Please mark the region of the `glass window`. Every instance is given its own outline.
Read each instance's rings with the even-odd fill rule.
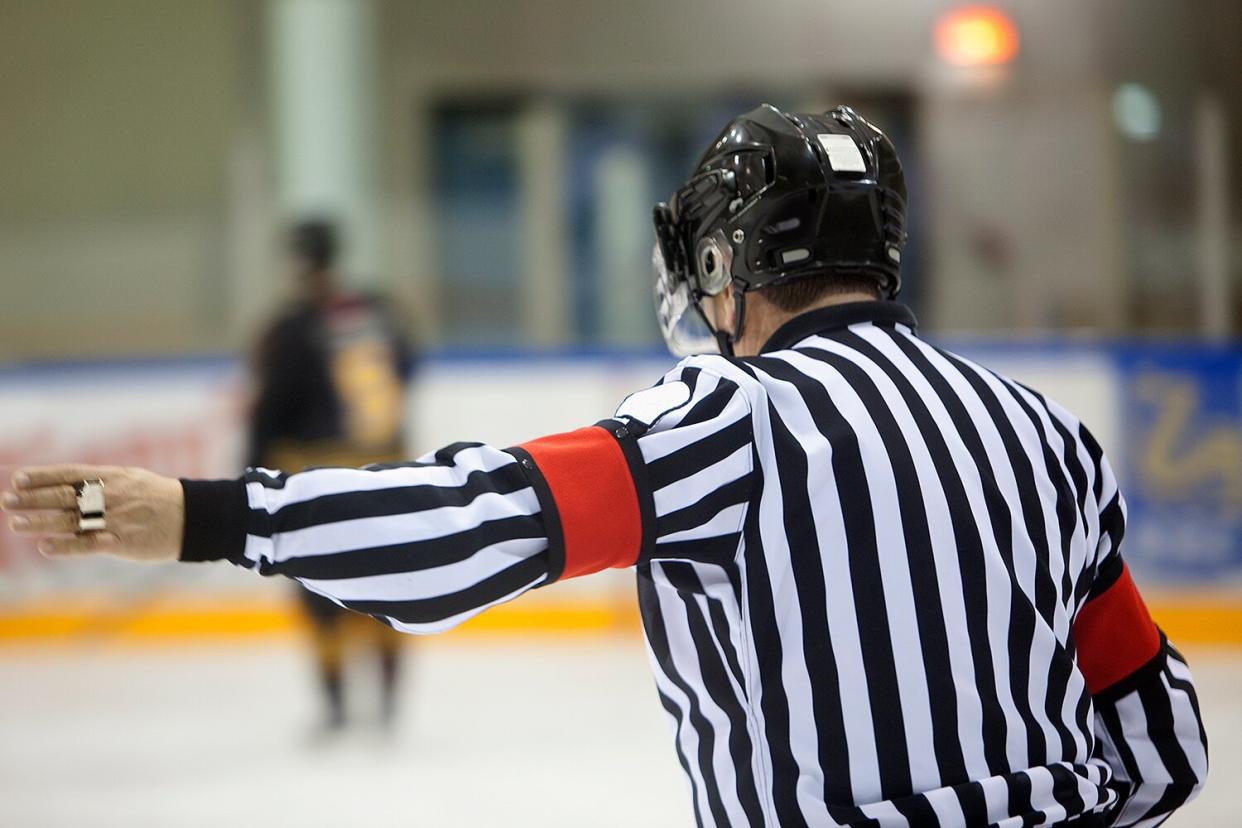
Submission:
[[[516,106],[500,105],[443,106],[434,117],[434,199],[438,221],[436,243],[444,337],[447,343],[482,346],[511,343],[519,339],[521,322],[519,313],[521,262],[517,216],[519,205],[519,158],[516,136]]]
[[[524,152],[519,133],[525,102],[516,98],[509,104],[457,102],[435,110],[436,203],[440,218],[438,258],[446,343],[477,346],[523,344],[534,336],[523,328],[523,280],[529,279],[522,244],[523,209],[531,209],[521,190],[522,184],[548,175],[565,190],[552,226],[564,227],[563,272],[546,281],[565,290],[565,346],[660,348],[652,305],[650,264],[652,206],[668,197],[692,170],[704,148],[733,117],[754,107],[758,98],[728,95],[689,105],[684,100],[646,101],[570,98],[558,103],[558,154]],[[904,159],[912,191],[919,189],[909,100],[901,96],[854,96],[845,99],[891,134]],[[775,105],[793,111],[816,109],[811,95],[772,100]],[[907,296],[918,298],[917,255],[906,255]],[[551,157],[563,159],[561,170],[525,169]],[[917,200],[909,217],[913,247],[920,232]]]

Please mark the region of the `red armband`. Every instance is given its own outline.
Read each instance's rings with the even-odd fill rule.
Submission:
[[[1128,677],[1149,662],[1159,653],[1161,646],[1160,634],[1147,609],[1127,569],[1123,563],[1118,579],[1083,606],[1073,624],[1072,633],[1076,646],[1078,664],[1091,694],[1097,694]]]
[[[627,567],[636,563],[643,541],[642,510],[631,469],[618,438],[600,426],[593,426],[524,443],[517,447],[532,458],[554,505],[562,539],[564,560],[560,578],[576,577],[612,567]]]

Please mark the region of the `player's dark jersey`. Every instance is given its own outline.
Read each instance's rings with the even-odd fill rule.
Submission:
[[[404,387],[412,362],[407,343],[382,302],[365,296],[341,295],[323,305],[299,304],[276,320],[260,340],[254,363],[258,389],[252,414],[248,465],[298,469],[310,465],[357,465],[396,458],[400,452],[404,402]]]
[[[757,358],[691,357],[598,425],[504,449],[460,443],[413,462],[363,470],[325,469],[290,475],[254,470],[237,482],[186,484],[185,560],[223,556],[256,572],[294,577],[308,588],[410,633],[439,631],[532,588],[611,567],[634,567],[650,659],[700,826],[890,826],[1155,825],[1196,792],[1206,774],[1207,750],[1190,670],[1148,616],[1122,557],[1126,507],[1111,467],[1088,430],[1063,408],[1021,385],[919,339],[909,310],[895,303],[867,302],[810,311],[779,328]]]

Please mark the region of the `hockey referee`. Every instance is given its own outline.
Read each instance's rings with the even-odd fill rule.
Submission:
[[[612,567],[633,567],[652,666],[701,826],[1149,826],[1158,824],[1199,790],[1207,769],[1206,741],[1187,664],[1152,621],[1123,560],[1126,507],[1111,468],[1085,425],[1041,394],[918,339],[910,310],[897,303],[906,206],[902,169],[890,140],[846,106],[821,114],[787,114],[764,105],[732,121],[709,147],[693,175],[656,213],[655,265],[661,327],[675,351],[692,354],[654,386],[632,395],[603,423],[506,449],[460,442],[413,462],[287,474],[256,467],[236,481],[177,481],[137,469],[66,466],[23,469],[4,498],[15,530],[43,535],[39,548],[50,557],[107,552],[138,560],[227,560],[265,575],[280,575],[406,633],[435,633],[531,589]]]

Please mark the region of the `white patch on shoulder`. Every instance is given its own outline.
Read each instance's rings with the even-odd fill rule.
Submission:
[[[686,404],[692,396],[689,386],[683,381],[674,381],[633,393],[623,401],[614,414],[614,419],[630,419],[648,427],[652,426],[664,415]]]

